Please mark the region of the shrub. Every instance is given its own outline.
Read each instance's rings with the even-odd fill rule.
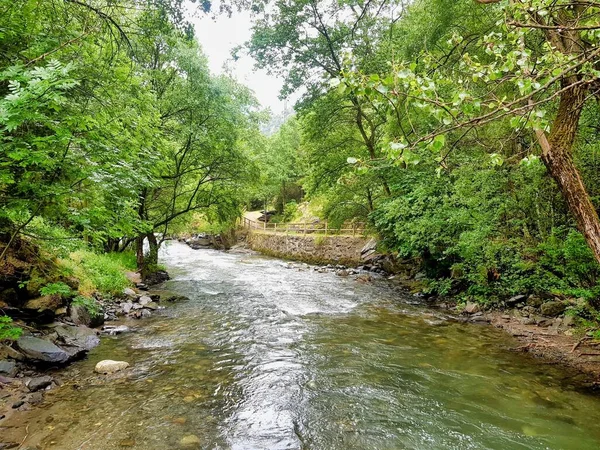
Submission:
[[[73,305],[80,305],[84,307],[88,312],[92,318],[99,317],[102,313],[102,309],[98,302],[92,297],[87,297],[79,295],[74,298],[72,302]]]
[[[22,329],[18,327],[13,325],[13,321],[10,317],[6,316],[0,316],[0,342],[5,341],[12,341],[16,340],[20,337],[22,333]]]
[[[40,289],[40,293],[42,296],[55,295],[59,295],[63,297],[68,297],[72,295],[72,291],[70,287],[66,284],[62,282],[58,282],[56,283],[52,283],[48,284]]]
[[[98,291],[104,294],[110,294],[114,295],[119,293],[131,284],[125,275],[126,270],[131,270],[135,268],[135,256],[131,253],[117,253],[97,254],[93,252],[84,250],[80,250],[70,254],[70,258],[61,260],[62,266],[67,275],[73,276],[79,279],[80,283],[78,292],[85,297],[90,297],[92,293]]]

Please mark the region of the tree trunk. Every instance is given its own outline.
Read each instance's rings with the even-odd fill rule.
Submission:
[[[149,243],[149,251],[147,255],[145,255],[145,265],[147,269],[151,271],[155,271],[157,267],[158,263],[158,256],[159,244],[156,237],[155,233],[150,233],[146,236]]]
[[[145,260],[144,255],[143,245],[144,241],[144,235],[139,235],[141,236],[137,236],[135,241],[136,245],[136,263],[138,270],[140,274],[143,269]]]
[[[572,150],[584,101],[587,91],[578,85],[562,93],[559,108],[550,133],[548,137],[542,130],[536,130],[536,134],[542,149],[542,159],[549,172],[558,185],[571,213],[575,218],[579,229],[583,234],[596,259],[600,264],[600,221],[596,210],[586,189],[580,174],[573,161]]]

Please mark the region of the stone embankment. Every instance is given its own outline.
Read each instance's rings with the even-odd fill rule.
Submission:
[[[294,260],[317,264],[341,264],[351,266],[357,266],[363,264],[361,253],[370,239],[360,236],[327,236],[314,234],[298,235],[275,233],[259,230],[251,230],[248,234],[246,240],[248,246],[252,249],[261,253],[281,258]]]

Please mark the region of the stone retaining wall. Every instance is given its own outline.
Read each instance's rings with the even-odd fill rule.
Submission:
[[[371,238],[346,236],[300,235],[271,233],[260,230],[252,230],[248,233],[247,240],[249,247],[256,251],[272,256],[318,264],[342,264],[350,266],[356,266],[361,264],[361,250]]]

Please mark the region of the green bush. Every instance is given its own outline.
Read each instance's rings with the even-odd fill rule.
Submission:
[[[90,251],[80,250],[70,254],[68,258],[60,260],[66,275],[73,276],[78,279],[80,284],[78,292],[85,297],[90,297],[93,293],[97,291],[103,294],[115,295],[122,292],[124,288],[128,287],[131,283],[125,275],[126,271],[135,269],[135,256],[131,253],[114,253],[98,254]]]
[[[71,296],[72,292],[71,288],[66,284],[62,282],[58,282],[56,283],[51,283],[45,286],[40,289],[40,293],[42,296],[55,295],[59,295],[63,297],[67,297]]]
[[[10,317],[6,316],[0,316],[0,342],[7,341],[12,341],[16,340],[20,337],[22,333],[22,329],[18,327],[13,325],[13,321]]]
[[[286,203],[283,209],[282,216],[281,215],[282,222],[290,222],[297,215],[298,211],[298,206],[297,201],[293,200],[287,203]]]
[[[79,295],[73,299],[72,304],[76,305],[80,305],[84,307],[88,312],[92,318],[99,317],[102,313],[102,309],[98,302],[93,298]]]

